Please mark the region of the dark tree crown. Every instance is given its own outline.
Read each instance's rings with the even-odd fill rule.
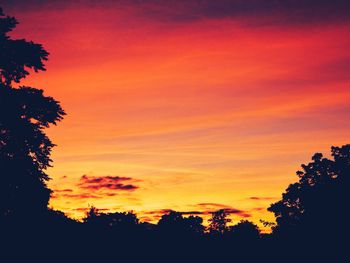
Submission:
[[[21,79],[25,78],[29,73],[30,68],[36,72],[45,70],[44,62],[48,59],[49,53],[43,48],[41,44],[37,44],[31,41],[27,41],[24,39],[20,39],[12,40],[8,35],[16,26],[19,22],[13,17],[5,16],[0,8],[0,82],[4,84],[9,85],[13,82],[19,83]]]
[[[0,8],[0,174],[1,178],[0,191],[0,219],[6,219],[10,221],[19,220],[25,214],[37,215],[46,213],[51,191],[46,184],[50,177],[44,172],[51,164],[50,154],[54,145],[45,133],[44,129],[60,121],[65,114],[59,103],[54,98],[43,95],[43,90],[22,86],[14,88],[11,82],[18,82],[29,74],[29,69],[36,71],[45,70],[43,61],[47,60],[48,54],[41,45],[23,40],[13,40],[7,35],[17,26],[17,21],[14,17],[5,16]]]

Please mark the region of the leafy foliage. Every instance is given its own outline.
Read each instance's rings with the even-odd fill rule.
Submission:
[[[51,97],[44,96],[42,90],[24,86],[17,88],[11,86],[11,81],[18,82],[28,74],[27,68],[31,68],[36,71],[44,69],[43,61],[47,59],[48,54],[40,45],[24,40],[12,40],[6,34],[16,27],[17,22],[14,18],[6,16],[0,10],[0,165],[1,173],[0,196],[0,217],[7,217],[11,218],[25,214],[37,215],[46,211],[51,191],[47,187],[46,183],[49,178],[45,171],[51,164],[50,154],[54,145],[45,133],[44,129],[62,120],[65,113],[58,102]]]
[[[224,234],[228,229],[227,223],[231,222],[231,219],[228,218],[229,214],[230,213],[227,213],[225,209],[222,209],[212,213],[212,217],[209,220],[209,225],[208,229],[210,233],[215,234]]]
[[[333,225],[330,229],[329,223],[347,207],[347,203],[346,198],[349,187],[350,165],[350,145],[345,145],[341,147],[331,147],[331,154],[333,159],[324,158],[321,153],[316,153],[312,158],[312,162],[306,165],[302,165],[302,170],[297,172],[297,176],[299,177],[299,181],[290,185],[283,194],[281,200],[271,205],[268,210],[274,213],[276,217],[277,225],[274,229],[275,232],[290,234],[291,232],[316,233],[314,232],[324,233],[328,231],[330,233],[336,229],[337,225]],[[336,217],[342,222],[338,222],[338,226],[347,221],[349,217]]]
[[[231,227],[230,226],[230,231],[233,237],[241,242],[245,241],[246,242],[251,242],[259,239],[260,233],[259,228],[253,223],[247,220],[241,220],[239,223]]]
[[[29,68],[37,72],[41,70],[45,70],[44,63],[48,58],[49,53],[44,49],[41,44],[37,44],[23,39],[19,39],[13,40],[9,38],[8,33],[14,29],[18,23],[15,17],[5,16],[0,8],[0,82],[10,86],[12,81],[19,83],[21,79],[26,77],[29,73]]]
[[[159,221],[158,224],[158,229],[164,233],[171,235],[181,235],[202,234],[204,230],[204,226],[202,225],[203,221],[202,217],[194,216],[184,217],[181,212],[171,211],[168,213],[163,215]]]
[[[124,212],[104,213],[100,213],[97,208],[93,207],[92,206],[88,212],[87,212],[86,216],[83,220],[84,223],[97,226],[99,227],[116,228],[121,228],[121,229],[135,226],[139,224],[139,221],[136,215],[132,212]]]

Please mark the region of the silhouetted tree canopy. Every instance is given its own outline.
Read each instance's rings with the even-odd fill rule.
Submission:
[[[94,206],[91,206],[87,212],[86,213],[84,219],[83,217],[83,222],[86,223],[91,223],[89,224],[93,223],[98,220],[97,218],[99,217],[100,213],[98,209]]]
[[[347,197],[349,188],[350,166],[350,145],[345,145],[341,147],[331,147],[331,153],[332,159],[324,158],[321,153],[316,153],[312,158],[312,162],[306,165],[302,164],[302,170],[297,172],[297,176],[299,177],[299,181],[290,185],[283,194],[281,200],[271,205],[268,210],[274,213],[276,217],[277,225],[274,229],[274,232],[289,235],[298,233],[309,234],[321,233],[326,234],[337,233],[348,222],[349,218],[344,210],[346,210],[348,205]],[[336,217],[336,223],[332,223]]]
[[[198,234],[203,234],[205,229],[205,228],[203,225],[203,220],[201,217],[197,216],[189,215],[191,216],[187,217],[184,218],[186,227],[188,228],[190,232]]]
[[[157,226],[160,231],[167,234],[172,235],[193,235],[202,234],[204,230],[204,226],[202,224],[204,220],[200,217],[192,215],[188,217],[184,217],[180,212],[173,211],[169,211],[169,213],[163,215],[159,221]]]
[[[237,240],[241,242],[250,242],[258,240],[260,236],[260,232],[258,226],[253,223],[247,220],[241,220],[240,222],[235,225],[230,227],[230,231],[232,236]]]
[[[7,85],[10,85],[12,81],[18,82],[29,74],[28,69],[32,69],[36,72],[40,70],[45,70],[43,61],[48,60],[48,52],[43,49],[42,45],[34,43],[31,41],[27,41],[23,39],[18,39],[14,40],[9,38],[8,33],[14,29],[18,23],[14,17],[6,16],[3,13],[1,8],[0,11],[0,82]]]
[[[31,216],[46,211],[51,191],[47,188],[46,183],[49,178],[45,171],[50,165],[50,153],[54,145],[46,135],[44,129],[61,120],[65,114],[59,103],[51,97],[43,96],[43,91],[35,88],[22,86],[18,88],[11,86],[11,81],[18,82],[30,73],[25,69],[44,70],[43,61],[47,59],[48,53],[38,44],[24,40],[13,40],[6,34],[14,29],[18,22],[14,18],[3,15],[0,9],[0,168],[1,174],[0,197],[0,217],[13,217],[25,214]]]
[[[227,223],[231,222],[231,219],[228,218],[229,214],[230,213],[227,213],[225,209],[221,209],[212,213],[211,217],[209,220],[209,224],[208,228],[209,232],[213,234],[217,234],[221,235],[225,233],[228,229]]]
[[[88,224],[100,227],[117,228],[123,229],[124,228],[128,228],[139,224],[139,220],[136,215],[132,212],[122,212],[104,213],[100,213],[97,208],[93,207],[90,208],[90,209],[83,220],[86,224]]]

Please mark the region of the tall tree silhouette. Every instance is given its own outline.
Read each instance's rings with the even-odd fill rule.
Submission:
[[[34,216],[46,211],[51,192],[47,187],[46,183],[49,177],[45,172],[46,168],[50,166],[50,153],[54,145],[46,135],[44,129],[61,120],[65,114],[59,103],[51,97],[44,96],[43,91],[35,88],[21,86],[17,88],[12,86],[13,82],[17,83],[29,74],[30,69],[36,71],[45,70],[43,61],[47,60],[48,52],[43,49],[41,45],[23,39],[13,40],[7,35],[17,26],[17,21],[14,17],[5,16],[0,8],[0,173],[1,177],[0,192],[0,219],[12,219],[23,215]]]
[[[306,165],[302,164],[302,171],[297,172],[299,181],[290,185],[283,194],[281,200],[271,205],[268,210],[274,213],[276,217],[277,225],[274,229],[275,234],[288,235],[305,235],[310,236],[321,235],[325,236],[334,235],[339,235],[344,232],[343,229],[347,224],[349,219],[348,213],[343,211],[347,209],[348,203],[346,196],[349,188],[350,168],[350,145],[345,145],[341,147],[331,147],[331,154],[333,159],[324,158],[321,153],[316,153],[312,158],[312,162]],[[336,217],[337,223],[331,223]]]

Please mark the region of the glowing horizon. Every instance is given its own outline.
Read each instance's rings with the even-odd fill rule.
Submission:
[[[81,2],[59,6],[42,4],[32,8],[4,6],[4,12],[17,18],[20,23],[11,35],[43,44],[50,54],[46,72],[29,76],[21,84],[44,89],[46,94],[59,100],[68,115],[58,126],[47,130],[49,136],[58,147],[54,148],[52,157],[54,167],[49,169],[49,187],[55,191],[49,205],[79,219],[90,204],[108,211],[135,211],[142,220],[154,221],[165,208],[186,212],[206,212],[221,208],[233,209],[234,224],[241,219],[248,219],[262,227],[258,219],[273,220],[273,215],[265,210],[271,203],[279,199],[285,188],[297,179],[295,173],[302,163],[308,163],[314,152],[329,153],[331,145],[343,145],[349,142],[349,119],[350,80],[349,21],[340,18],[304,19],[302,23],[288,20],[285,15],[267,14],[259,9],[239,14],[207,16],[204,11],[201,15],[193,14],[193,7],[176,5],[176,16],[172,13],[172,9],[154,2],[142,8],[131,0],[128,5],[102,1],[102,4],[86,5]],[[105,180],[105,185],[95,185],[95,179]],[[191,16],[181,19],[184,13]]]

